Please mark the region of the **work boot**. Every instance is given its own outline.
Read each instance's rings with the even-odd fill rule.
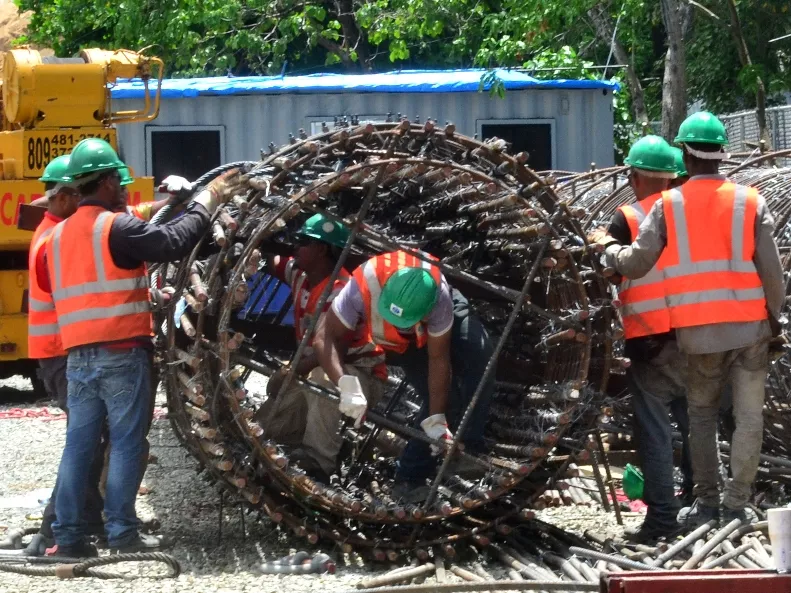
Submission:
[[[645,520],[641,525],[637,527],[624,529],[623,538],[631,543],[640,544],[652,544],[663,538],[670,541],[685,530],[682,525],[676,522],[664,524],[656,521]]]
[[[75,558],[79,559],[84,558],[92,558],[98,556],[98,552],[95,546],[86,542],[81,542],[83,543],[73,545],[63,546],[58,545],[53,555],[51,556],[69,558]]]
[[[693,495],[692,489],[682,488],[676,497],[682,508],[691,506],[694,502],[696,497]]]
[[[678,515],[677,520],[685,530],[691,530],[712,520],[718,521],[719,517],[719,507],[714,507],[703,504],[698,497],[690,507],[682,508]]]
[[[47,549],[52,548],[55,544],[54,538],[49,538],[39,532],[32,537],[30,542],[25,549],[25,556],[32,556],[36,557],[45,555]]]
[[[746,525],[755,523],[759,520],[752,508],[746,507],[739,509],[731,509],[727,507],[723,507],[720,523],[723,527],[727,525],[735,519],[741,520],[742,525]]]
[[[424,481],[414,480],[404,480],[398,479],[395,483],[391,493],[391,498],[396,501],[400,501],[409,504],[416,504],[424,502],[428,496],[430,489]]]
[[[156,536],[144,534],[139,534],[129,542],[116,546],[110,546],[111,553],[118,554],[125,554],[141,552],[153,552],[171,546],[173,543],[162,536]]]

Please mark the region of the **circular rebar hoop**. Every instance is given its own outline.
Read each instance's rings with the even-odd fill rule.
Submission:
[[[174,290],[174,297],[157,318],[171,422],[181,442],[199,460],[206,477],[309,543],[324,539],[380,559],[401,555],[422,556],[430,546],[454,545],[465,540],[484,546],[506,520],[515,520],[547,481],[533,472],[551,452],[568,453],[583,449],[586,431],[599,409],[611,372],[622,372],[617,319],[606,280],[584,237],[583,212],[565,205],[549,178],[525,167],[526,155],[509,155],[502,140],[481,142],[433,125],[400,122],[333,129],[312,137],[299,137],[252,166],[243,179],[248,189],[235,197],[212,218],[212,229],[186,259],[160,269],[162,282]],[[360,428],[340,427],[344,442],[337,475],[328,483],[310,477],[292,456],[293,444],[280,444],[267,416],[268,399],[257,393],[267,376],[288,364],[289,370],[278,397],[298,386],[306,398],[338,399],[333,389],[293,376],[316,328],[317,317],[310,319],[298,345],[292,328],[284,323],[291,303],[275,294],[285,285],[266,276],[268,254],[287,255],[293,246],[292,233],[308,215],[318,212],[351,228],[351,234],[318,301],[321,310],[343,265],[350,270],[374,254],[401,249],[425,260],[430,253],[451,285],[461,291],[496,343],[497,373],[486,433],[487,453],[471,457],[461,449],[457,454],[487,470],[482,478],[471,481],[447,474],[447,458],[433,480],[431,498],[420,506],[391,498],[396,460],[407,439],[433,442],[415,424],[420,399],[409,384],[400,389],[400,370],[394,366],[383,397]],[[462,439],[482,388],[479,384],[457,427],[455,448]]]

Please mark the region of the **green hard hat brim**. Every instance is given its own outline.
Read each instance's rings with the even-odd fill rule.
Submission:
[[[295,234],[299,237],[305,237],[319,241],[335,247],[344,248],[347,242],[333,241],[335,240],[328,240],[326,236],[324,236],[309,230],[301,229]]]
[[[648,171],[666,173],[675,173],[676,171],[675,166],[668,168],[649,166],[634,163],[627,157],[624,161],[624,163],[637,170],[641,170]]]
[[[38,180],[44,183],[69,183],[72,179],[65,174],[69,168],[70,157],[67,155],[62,155],[54,159],[45,167],[43,175]],[[62,172],[58,175],[53,174],[53,169],[61,169]],[[65,162],[67,164],[61,164]]]
[[[679,144],[691,143],[704,144],[710,144],[722,146],[726,146],[729,143],[727,139],[719,139],[715,140],[707,139],[702,139],[695,136],[688,135],[684,136],[679,135],[674,139],[674,143]]]
[[[433,308],[436,304],[439,291],[439,287],[430,275],[424,273],[430,280],[430,287],[433,292],[433,296],[430,301],[427,301],[423,309],[415,311],[409,314],[402,310],[402,315],[396,315],[390,310],[390,306],[394,304],[390,299],[386,298],[388,284],[394,278],[395,274],[388,279],[388,280],[382,288],[382,294],[379,299],[377,306],[377,310],[383,319],[392,325],[401,329],[408,329],[418,324]],[[399,270],[396,274],[403,272],[403,270]],[[430,288],[425,284],[423,288]]]
[[[418,324],[431,308],[421,315],[412,317],[406,316],[397,316],[392,313],[384,300],[380,298],[377,309],[379,313],[385,321],[398,328],[403,329],[408,329]]]

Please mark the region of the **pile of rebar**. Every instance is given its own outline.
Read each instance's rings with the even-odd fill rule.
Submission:
[[[281,149],[273,146],[260,162],[241,164],[245,188],[214,216],[212,230],[187,260],[152,269],[153,284],[167,303],[156,315],[171,422],[183,443],[201,463],[209,478],[308,541],[330,540],[384,560],[408,553],[421,558],[430,546],[452,546],[462,540],[487,543],[510,520],[523,515],[554,474],[536,470],[552,449],[564,451],[569,462],[588,458],[592,444],[578,427],[589,425],[597,412],[596,397],[607,389],[610,373],[622,373],[628,363],[615,350],[620,333],[607,282],[585,239],[580,219],[585,213],[562,204],[552,188],[552,180],[526,168],[527,154],[509,155],[502,140],[481,142],[455,133],[453,125],[401,122],[336,127],[310,138],[303,133]],[[391,496],[395,461],[409,438],[431,441],[414,423],[420,402],[393,367],[385,395],[358,429],[343,425],[345,446],[338,471],[329,484],[316,482],[289,459],[290,451],[267,436],[266,423],[255,415],[265,399],[260,380],[290,362],[292,369],[299,361],[315,328],[297,345],[293,327],[284,323],[291,302],[273,304],[281,284],[264,273],[269,254],[289,255],[294,246],[293,231],[316,211],[347,225],[352,234],[340,260],[350,270],[374,254],[398,250],[437,257],[448,281],[465,295],[493,338],[497,352],[496,389],[487,430],[488,452],[471,458],[485,470],[485,477],[473,483],[440,470],[427,501],[420,505],[405,504]],[[291,376],[285,381],[300,381],[316,396],[337,401],[337,393]]]
[[[599,428],[603,422],[628,432],[629,411],[621,381],[610,381],[627,368],[610,275],[584,237],[592,226],[607,221],[617,206],[634,200],[620,167],[577,175],[560,172],[536,173],[526,166],[528,154],[509,155],[504,140],[479,141],[456,133],[453,126],[402,120],[382,125],[340,121],[312,138],[301,132],[282,148],[271,145],[260,161],[230,164],[205,175],[200,184],[233,167],[241,169],[242,188],[213,218],[210,231],[187,259],[151,269],[159,347],[171,425],[210,481],[310,543],[331,542],[377,560],[428,559],[437,552],[450,558],[460,546],[490,547],[494,538],[534,527],[532,509],[559,504],[600,504],[608,509],[616,494]],[[315,212],[346,225],[351,234],[333,276],[344,266],[349,271],[373,255],[402,249],[424,259],[434,256],[449,283],[465,295],[496,343],[496,389],[487,426],[487,453],[475,457],[460,449],[455,451],[485,469],[485,477],[473,482],[449,474],[441,463],[425,504],[407,504],[392,495],[396,461],[409,438],[432,442],[415,424],[421,402],[398,368],[390,366],[385,396],[368,412],[363,426],[339,425],[344,442],[336,474],[326,483],[310,478],[288,448],[272,438],[259,411],[266,400],[266,378],[285,366],[293,370],[305,354],[315,330],[315,318],[298,344],[289,317],[292,300],[280,281],[267,274],[270,256],[290,256],[296,243],[294,231]],[[767,442],[772,454],[787,456],[787,360],[775,362],[769,384]],[[736,179],[760,186],[783,228],[791,209],[782,199],[789,177],[751,163],[736,174]],[[299,383],[314,396],[338,402],[337,392],[290,373],[284,383]],[[588,481],[573,473],[574,464],[592,465],[594,480]],[[455,439],[464,441],[464,419]],[[325,289],[317,310],[329,295]]]

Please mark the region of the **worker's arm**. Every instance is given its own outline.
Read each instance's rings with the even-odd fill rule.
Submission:
[[[201,204],[192,203],[184,214],[179,218],[162,225],[152,225],[133,216],[120,215],[115,218],[109,236],[109,245],[111,254],[116,265],[124,269],[134,269],[144,262],[168,262],[181,259],[189,254],[206,232],[210,218],[209,213]]]
[[[444,414],[446,410],[452,375],[450,350],[451,346],[451,331],[447,331],[444,335],[435,337],[429,336],[427,341],[428,363],[429,417],[438,414]]]
[[[785,297],[785,285],[782,265],[777,245],[774,239],[774,220],[763,198],[759,196],[758,206],[756,216],[756,231],[755,253],[753,259],[764,289],[768,312],[775,320],[779,320]]]
[[[337,385],[339,380],[345,373],[343,365],[348,344],[347,336],[357,328],[364,318],[365,309],[361,293],[355,279],[351,278],[333,299],[330,306],[326,308],[319,321],[313,343],[313,347],[321,366],[332,382]]]
[[[314,353],[318,362],[331,381],[337,385],[340,379],[345,373],[343,366],[344,355],[343,336],[349,331],[332,308],[327,313],[321,316],[314,339],[313,346]]]
[[[613,217],[613,218],[608,229],[608,234],[622,245],[629,245],[631,242],[631,232],[629,228],[627,220],[622,211],[618,210]]]
[[[657,200],[640,226],[638,236],[631,245],[611,245],[606,249],[604,257],[605,265],[613,268],[622,275],[631,279],[639,279],[646,275],[656,264],[667,243],[667,233],[662,204],[662,200]]]

